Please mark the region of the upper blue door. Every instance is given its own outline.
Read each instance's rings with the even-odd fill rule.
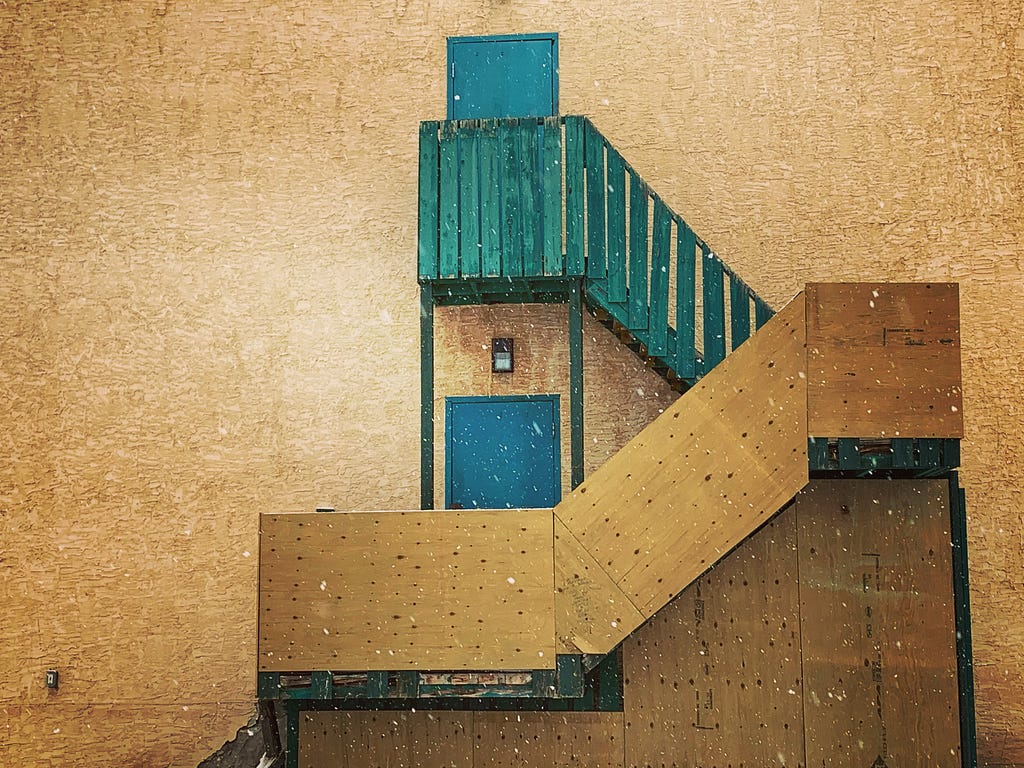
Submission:
[[[450,397],[446,399],[445,421],[446,472],[446,508],[552,508],[560,499],[559,400],[558,395],[535,395],[530,396],[480,397]]]
[[[557,56],[557,33],[544,34],[477,37],[454,37],[448,39],[448,119],[470,119],[512,117],[536,117],[556,115],[558,111]]]

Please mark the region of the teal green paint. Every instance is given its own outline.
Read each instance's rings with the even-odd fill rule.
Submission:
[[[581,656],[577,654],[558,654],[556,658],[556,670],[555,675],[556,687],[558,696],[566,698],[577,698],[582,696],[584,691],[584,679]]]
[[[584,271],[584,224],[583,211],[585,190],[584,181],[584,157],[583,118],[574,116],[564,118],[566,167],[565,172],[566,202],[566,274],[570,276],[582,275]]]
[[[894,438],[892,441],[892,466],[895,468],[911,468],[915,465],[913,446],[913,439],[909,438]]]
[[[439,122],[429,121],[420,123],[419,144],[419,206],[418,229],[418,274],[421,279],[436,279],[438,275],[439,201],[438,185],[439,175],[439,147],[438,136]]]
[[[571,488],[574,489],[582,483],[584,478],[584,411],[583,326],[582,288],[581,280],[575,279],[570,291],[568,311],[569,319],[570,416],[570,472]]]
[[[469,119],[557,115],[558,109],[558,33],[460,37],[449,37],[447,43],[448,80],[447,119]]]
[[[459,268],[459,164],[458,141],[454,124],[446,123],[441,126],[439,149],[439,185],[440,215],[439,250],[439,278],[453,278],[458,276]]]
[[[696,236],[690,227],[682,220],[677,219],[677,280],[676,307],[675,372],[682,378],[692,382],[696,377],[695,323],[696,303]]]
[[[543,121],[542,134],[543,216],[543,275],[564,275],[562,240],[562,150],[560,121],[556,118],[548,118]]]
[[[637,174],[630,169],[629,180],[630,210],[629,215],[629,273],[628,328],[632,331],[645,330],[648,325],[648,261],[647,238],[648,216],[648,195],[646,187]]]
[[[731,346],[734,350],[750,337],[750,297],[748,288],[735,274],[729,274],[730,292],[730,314]]]
[[[499,184],[499,149],[496,120],[485,120],[481,122],[478,150],[480,173],[479,200],[481,271],[484,276],[496,277],[501,275],[501,225],[500,218],[501,190]]]
[[[774,313],[770,306],[760,297],[754,296],[755,314],[755,321],[756,329],[759,329],[770,320]]]
[[[538,128],[535,122],[524,121],[519,130],[520,142],[520,170],[524,260],[524,276],[539,276],[543,274],[542,197],[542,185],[539,172]]]
[[[516,277],[523,275],[523,229],[521,212],[520,185],[521,180],[519,150],[519,121],[501,120],[498,129],[498,140],[500,156],[501,186],[501,225],[502,275]]]
[[[977,768],[977,745],[971,621],[967,524],[965,492],[959,485],[958,472],[949,472],[949,484],[953,570],[954,614],[955,618],[960,725],[961,759],[961,768]]]
[[[585,126],[586,199],[587,258],[587,276],[593,280],[602,280],[606,275],[607,266],[605,216],[605,195],[606,185],[604,171],[604,160],[605,142],[588,119]]]
[[[921,439],[918,446],[919,456],[919,465],[924,466],[934,467],[941,465],[941,454],[942,442],[938,439]]]
[[[423,284],[420,293],[420,391],[421,413],[420,444],[421,486],[421,509],[434,509],[434,372],[433,349],[433,290],[431,284]]]
[[[310,688],[312,697],[319,699],[328,699],[333,698],[332,694],[333,690],[333,677],[331,671],[313,671],[311,674],[311,683]]]
[[[388,696],[389,692],[389,673],[386,671],[371,671],[367,673],[366,698],[384,698]]]
[[[705,373],[710,371],[724,359],[726,353],[724,290],[724,281],[722,264],[715,255],[708,250],[704,250],[702,259],[704,347],[703,354]]]
[[[609,302],[622,305],[627,301],[626,219],[625,194],[625,164],[621,155],[609,145],[607,151],[607,269],[608,279],[607,294]]]
[[[480,275],[480,197],[479,158],[478,147],[480,132],[476,126],[464,125],[457,129],[459,161],[459,203],[460,221],[459,254],[460,261],[459,272],[462,276],[473,277]]]
[[[286,714],[285,764],[285,768],[299,768],[299,735],[300,703],[296,701],[284,701],[284,706]]]
[[[668,354],[668,322],[669,276],[671,241],[671,213],[660,197],[654,195],[654,210],[651,250],[650,303],[648,353],[653,356],[664,356]]]
[[[597,667],[598,677],[596,710],[601,711],[623,711],[623,684],[621,646],[606,656],[605,660]]]

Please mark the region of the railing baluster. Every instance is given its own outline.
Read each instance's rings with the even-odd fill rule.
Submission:
[[[587,205],[587,276],[594,280],[603,281],[607,274],[604,157],[604,140],[596,131],[590,122],[586,120],[585,125],[586,197]]]
[[[749,289],[735,274],[729,274],[730,283],[731,335],[732,349],[734,350],[750,337],[750,302]]]
[[[648,346],[649,355],[667,356],[668,332],[669,261],[671,242],[671,217],[668,209],[660,197],[654,195],[654,211],[651,254],[649,335]]]
[[[704,354],[705,372],[710,371],[724,359],[726,353],[724,287],[722,264],[719,260],[709,249],[705,249],[702,260],[704,307],[703,323],[704,329]]]
[[[419,208],[418,231],[418,276],[423,279],[436,279],[438,275],[439,205],[439,142],[438,135],[439,123],[435,121],[421,122],[419,140]]]
[[[583,117],[565,117],[566,175],[566,270],[568,275],[583,275],[585,270],[584,249],[584,156]]]
[[[608,282],[607,289],[609,302],[622,305],[627,301],[626,235],[625,177],[624,159],[610,145],[607,149],[607,229],[608,249],[607,266]]]
[[[564,275],[562,243],[562,166],[561,127],[559,117],[550,117],[543,120],[542,164],[543,182],[543,266],[545,275]]]
[[[458,278],[459,266],[459,189],[458,138],[454,123],[448,122],[442,125],[439,146],[440,159],[439,163],[440,189],[439,277],[444,278]]]
[[[502,264],[501,268],[503,276],[520,277],[523,273],[523,233],[521,195],[521,185],[518,120],[506,120],[500,121],[498,129],[498,140],[500,153],[501,187]]]
[[[460,204],[460,274],[464,277],[475,277],[480,275],[480,188],[478,151],[479,131],[479,121],[464,121],[457,132],[458,136]]]
[[[541,184],[539,176],[538,127],[535,120],[522,120],[520,127],[520,170],[522,178],[521,196],[522,208],[524,271],[525,276],[539,276],[543,274],[542,254],[543,250]]]
[[[696,279],[696,239],[694,231],[680,218],[677,222],[677,271],[676,348],[676,372],[680,377],[691,380],[696,378],[695,323],[696,301],[695,291]]]
[[[755,320],[756,328],[759,329],[770,320],[774,313],[770,306],[760,297],[755,297],[754,303],[755,305]]]
[[[648,327],[647,252],[648,198],[646,186],[635,172],[630,171],[629,252],[628,256],[629,264],[629,330],[642,331]]]
[[[483,120],[481,124],[479,143],[480,181],[480,222],[481,268],[483,276],[490,277],[501,276],[500,198],[501,199],[498,174],[498,145],[496,120]]]

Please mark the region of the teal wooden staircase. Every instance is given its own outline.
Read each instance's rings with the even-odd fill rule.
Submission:
[[[678,390],[688,389],[773,316],[771,309],[647,183],[585,116],[423,123],[420,130],[419,225],[419,281],[431,288],[433,302],[438,305],[569,301],[575,286],[591,312]]]

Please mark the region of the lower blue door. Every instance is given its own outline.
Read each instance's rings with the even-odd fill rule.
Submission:
[[[552,507],[560,500],[559,395],[533,395],[528,396],[474,397],[450,397],[446,399],[445,420],[446,480],[446,507],[450,509],[469,508],[525,508]]]

